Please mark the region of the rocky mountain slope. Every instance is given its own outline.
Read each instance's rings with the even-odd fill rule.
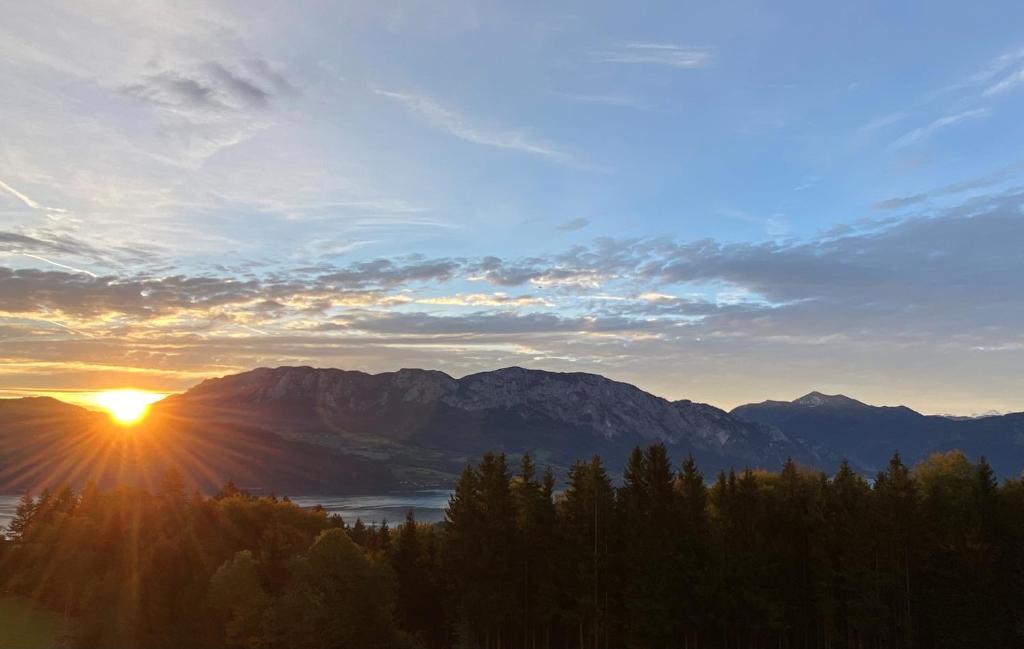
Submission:
[[[678,460],[691,452],[708,472],[733,466],[778,467],[789,455],[810,465],[822,459],[770,426],[741,421],[714,407],[685,401],[671,402],[624,383],[593,374],[547,372],[513,367],[455,379],[441,372],[411,369],[373,375],[358,372],[304,367],[267,368],[207,381],[159,406],[183,408],[195,416],[218,422],[251,421],[282,437],[389,462],[411,486],[449,479],[477,454],[487,450],[502,450],[514,455],[529,450],[543,462],[564,468],[574,461],[598,453],[616,470],[631,447],[662,440]]]

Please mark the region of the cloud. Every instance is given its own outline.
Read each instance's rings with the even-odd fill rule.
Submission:
[[[724,381],[771,381],[770,367],[805,368],[809,376],[820,376],[821,359],[847,363],[926,363],[941,357],[967,364],[964,355],[992,349],[1013,350],[1024,344],[1024,305],[1019,298],[1019,278],[1024,276],[1024,193],[979,198],[936,214],[893,219],[805,240],[750,242],[656,239],[598,239],[551,254],[519,258],[432,258],[408,256],[261,273],[254,266],[242,280],[230,274],[142,274],[93,277],[56,270],[0,268],[0,315],[6,338],[23,342],[4,346],[4,363],[77,363],[183,372],[299,362],[382,369],[406,365],[474,369],[534,361],[545,366],[629,372],[658,383],[651,364],[684,367],[695,376],[718,376]],[[473,281],[497,287],[530,286],[530,291],[461,291]],[[21,247],[39,240],[7,232],[2,241]]]
[[[423,313],[373,313],[344,319],[344,328],[380,333],[410,335],[436,335],[469,334],[487,336],[506,334],[568,333],[585,332],[609,332],[644,328],[644,324],[624,318],[565,317],[550,313],[529,313],[523,314],[509,311],[496,313],[482,312],[461,316],[440,316]]]
[[[598,63],[629,64],[646,64],[661,65],[684,69],[695,69],[705,67],[711,63],[713,59],[712,53],[708,48],[659,43],[649,43],[635,42],[624,44],[612,49],[591,53],[591,61]]]
[[[251,59],[244,62],[245,67],[258,77],[269,83],[278,95],[297,95],[300,91],[298,87],[284,75],[281,71],[264,59]]]
[[[1001,80],[987,88],[983,94],[986,96],[1002,93],[1024,83],[1024,66],[1008,75],[1004,76]]]
[[[496,258],[486,258],[473,262],[468,268],[470,272],[469,279],[476,281],[485,281],[495,286],[510,287],[520,286],[529,283],[542,288],[573,287],[583,289],[598,288],[611,276],[607,274],[607,269],[595,268],[582,264],[571,263],[567,265],[557,258],[530,258],[505,262]]]
[[[191,71],[165,70],[147,76],[138,82],[121,87],[123,92],[167,110],[217,111],[266,108],[275,94],[293,94],[298,91],[284,76],[262,60],[251,60],[244,63],[245,67],[254,72],[270,89],[217,61],[210,61]]]
[[[587,227],[591,222],[587,219],[582,217],[578,217],[558,224],[553,229],[560,231],[569,232],[579,230]]]
[[[450,259],[426,260],[413,257],[402,260],[378,259],[365,262],[360,262],[320,275],[318,281],[327,285],[360,288],[370,286],[395,287],[409,282],[446,281],[452,278],[460,266],[460,262]]]
[[[382,259],[339,267],[325,265],[310,269],[299,269],[290,274],[269,274],[262,277],[240,280],[230,276],[181,274],[156,277],[147,274],[101,276],[32,255],[26,255],[73,272],[0,267],[0,314],[27,316],[36,313],[54,313],[79,322],[93,321],[103,327],[109,318],[129,318],[143,324],[152,319],[173,316],[231,318],[232,313],[277,319],[287,315],[302,316],[322,313],[337,307],[386,307],[413,302],[412,297],[390,292],[407,285],[450,280],[461,264],[454,260],[422,260],[415,257],[393,260]],[[33,242],[29,237],[0,233],[0,241]],[[517,300],[510,298],[503,303],[514,304]]]
[[[912,195],[892,198],[877,202],[871,205],[871,209],[882,210],[891,210],[900,209],[925,202],[928,198],[928,194],[923,193]]]
[[[442,106],[426,96],[378,89],[374,91],[377,95],[399,102],[409,111],[423,120],[432,127],[446,132],[460,139],[478,144],[517,151],[563,161],[568,161],[570,157],[549,143],[535,139],[521,131],[488,128],[471,122],[457,111]]]
[[[210,277],[193,277],[179,276],[158,279],[103,277],[54,271],[27,269],[14,270],[0,267],[0,311],[9,314],[60,313],[79,320],[114,315],[124,315],[138,317],[155,317],[181,310],[204,311],[217,307],[251,301],[260,296],[259,285],[252,281],[243,282]]]
[[[268,104],[271,94],[258,86],[252,81],[225,68],[221,63],[211,62],[206,65],[213,79],[217,81],[224,93],[232,97],[242,104],[262,108]]]
[[[904,147],[927,138],[937,131],[967,120],[983,118],[990,116],[990,110],[986,108],[977,108],[937,118],[925,126],[917,128],[908,132],[890,144],[891,149]]]
[[[1021,60],[1024,60],[1024,47],[1018,49],[1009,51],[1002,54],[990,62],[988,66],[973,75],[970,81],[977,82],[986,82],[997,76],[1010,66]]]
[[[831,336],[880,340],[912,339],[937,344],[949,342],[945,336],[1005,341],[1024,336],[1024,305],[1014,297],[1024,266],[1019,250],[1024,248],[1024,195],[1011,195],[974,201],[935,217],[917,216],[825,238],[796,242],[730,243],[707,240],[684,242],[660,241],[608,241],[592,246],[578,247],[554,256],[508,261],[492,258],[469,263],[467,272],[479,273],[478,278],[500,286],[538,284],[549,275],[567,279],[585,301],[592,285],[613,293],[629,286],[642,286],[642,293],[667,295],[664,287],[696,287],[704,297],[674,301],[664,298],[644,301],[675,307],[679,315],[704,315],[697,327],[705,335],[750,337],[787,335],[793,338]],[[610,313],[641,313],[635,302],[615,300],[602,307]],[[739,308],[711,309],[724,296],[745,295]]]
[[[106,248],[100,248],[70,235],[41,229],[33,230],[31,235],[7,231],[0,231],[0,253],[4,252],[36,258],[46,263],[89,274],[91,273],[54,260],[49,257],[72,257],[78,260],[109,267],[121,267],[127,264],[138,264],[153,263],[157,258],[153,251],[142,247],[110,246]]]
[[[971,79],[972,84],[986,84],[983,96],[989,96],[1002,93],[1011,89],[1024,82],[1024,67],[1020,67],[1020,63],[1024,58],[1024,47],[1014,50],[1008,51],[996,58],[984,69],[975,74]],[[994,84],[991,80],[999,78]]]
[[[860,126],[856,131],[861,134],[868,134],[904,120],[910,117],[910,113],[900,111],[892,113],[882,116]]]
[[[996,170],[990,173],[958,182],[949,184],[921,193],[910,195],[890,198],[873,204],[871,208],[882,210],[894,210],[916,205],[926,202],[932,198],[959,194],[1000,184],[1017,176],[1024,172],[1024,161],[1019,161]]]
[[[164,65],[155,72],[134,73],[131,82],[120,84],[117,88],[124,95],[137,100],[140,105],[152,111],[147,117],[156,121],[162,140],[156,155],[161,161],[188,167],[200,164],[221,150],[249,140],[253,135],[274,125],[273,107],[279,99],[298,95],[297,89],[282,73],[262,59],[230,63],[214,60],[193,63],[179,62]],[[167,153],[167,140],[184,149],[184,156],[179,158]],[[137,140],[146,141],[140,136],[135,136],[128,147],[137,147]]]
[[[602,104],[610,106],[632,108],[642,110],[652,110],[653,106],[648,102],[629,94],[611,92],[613,93],[556,93],[558,96],[575,101]]]
[[[484,293],[458,294],[452,296],[430,297],[415,299],[416,303],[447,306],[500,306],[504,307],[517,306],[539,306],[554,307],[553,303],[546,299],[541,297],[530,295],[510,296],[502,292]]]
[[[179,107],[213,109],[224,109],[228,107],[219,100],[218,93],[214,87],[196,79],[187,77],[175,72],[165,71],[147,77],[141,82],[125,86],[122,90],[129,95],[142,99],[161,107]]]
[[[665,334],[682,323],[702,336],[818,338],[824,336],[882,340],[911,339],[945,345],[950,335],[982,345],[1002,344],[1023,336],[1024,308],[1015,289],[1024,273],[1024,212],[1024,194],[976,200],[937,216],[913,216],[805,241],[723,242],[710,239],[692,241],[599,239],[555,254],[521,258],[383,258],[340,266],[325,264],[238,280],[229,276],[174,274],[94,277],[57,271],[3,269],[0,275],[0,309],[8,314],[50,313],[79,330],[90,332],[90,318],[99,326],[110,318],[130,318],[135,325],[153,326],[160,319],[183,317],[238,322],[265,330],[327,316],[358,323],[360,330],[385,331],[369,320],[387,319],[387,332],[398,333],[402,320],[391,310],[417,304],[441,307],[492,307],[522,316],[518,309],[570,320],[582,312],[614,324],[593,324],[594,330],[631,329]],[[425,286],[456,286],[475,281],[498,287],[532,286],[530,293],[477,292],[430,295]],[[28,236],[6,234],[3,240],[21,246],[36,241]],[[660,330],[644,318],[665,318]],[[357,316],[345,315],[352,309],[372,310]],[[429,322],[455,315],[432,314]],[[550,322],[541,318],[513,322],[526,323]],[[416,325],[409,333],[423,332],[427,325]],[[624,319],[638,319],[628,328]]]

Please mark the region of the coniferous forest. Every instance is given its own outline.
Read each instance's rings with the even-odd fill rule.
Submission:
[[[674,468],[663,445],[632,452],[618,487],[597,458],[573,465],[563,486],[524,455],[513,467],[502,454],[488,454],[462,474],[441,525],[420,525],[411,516],[400,526],[349,524],[320,510],[303,510],[285,499],[253,497],[229,484],[212,498],[188,491],[180,474],[172,470],[151,490],[127,486],[103,492],[89,485],[77,493],[66,487],[24,499],[0,549],[0,577],[4,591],[28,596],[72,621],[72,643],[84,647],[345,647],[480,647],[485,649],[612,648],[839,648],[1024,647],[1024,480],[997,481],[984,458],[975,465],[958,452],[937,455],[910,469],[895,455],[886,470],[867,481],[844,465],[833,477],[788,463],[779,473],[746,470],[706,478],[691,459]]]

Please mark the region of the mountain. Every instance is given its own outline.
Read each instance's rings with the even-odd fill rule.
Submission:
[[[304,367],[265,368],[207,381],[158,405],[157,410],[172,407],[217,426],[254,425],[287,440],[312,444],[343,453],[387,463],[403,486],[449,485],[462,468],[485,450],[499,450],[515,455],[529,450],[542,463],[563,470],[573,462],[598,452],[615,471],[633,446],[663,441],[677,460],[692,452],[707,472],[734,466],[779,467],[789,455],[805,463],[817,463],[821,459],[770,426],[738,420],[719,408],[687,401],[671,402],[630,385],[592,374],[547,372],[514,367],[470,375],[458,380],[439,371],[408,369],[373,375],[360,372]]]
[[[990,410],[980,413],[974,413],[970,415],[941,414],[939,415],[948,419],[959,420],[979,419],[989,417],[996,417],[1001,416],[1006,413],[994,410]]]
[[[0,493],[16,493],[41,486],[49,475],[60,472],[60,467],[75,462],[77,440],[83,439],[101,418],[97,414],[49,397],[29,397],[14,399],[0,399]]]
[[[0,494],[35,492],[67,482],[79,487],[89,479],[104,487],[126,482],[155,485],[166,468],[174,465],[191,477],[192,484],[209,491],[231,479],[243,487],[286,493],[373,492],[388,489],[394,484],[394,477],[385,465],[297,441],[286,440],[244,423],[218,428],[198,419],[182,415],[171,406],[154,413],[137,426],[122,429],[105,415],[49,398],[0,399]]]
[[[777,427],[789,437],[807,446],[818,454],[845,457],[862,470],[876,471],[884,467],[895,451],[900,452],[905,462],[914,463],[935,452],[959,449],[974,459],[984,455],[999,475],[1018,475],[1024,466],[1024,413],[957,419],[939,415],[925,415],[904,406],[872,406],[843,395],[830,395],[812,392],[793,401],[767,401],[739,406],[731,411],[731,415],[746,421]]]
[[[557,373],[513,367],[456,378],[442,372],[413,369],[378,374],[306,367],[263,368],[206,381],[156,404],[144,422],[126,429],[116,425],[104,415],[47,398],[0,399],[0,493],[15,493],[67,481],[79,484],[90,478],[106,485],[130,480],[154,485],[165,467],[178,466],[206,491],[230,480],[253,491],[300,494],[365,493],[453,484],[461,470],[485,451],[496,450],[515,456],[527,451],[562,475],[574,461],[599,454],[616,474],[633,446],[664,442],[677,463],[692,453],[708,477],[721,469],[752,467],[779,468],[786,458],[831,471],[844,456],[860,471],[876,471],[897,451],[912,463],[933,452],[958,448],[974,458],[985,454],[999,475],[1016,475],[1024,465],[1024,413],[963,420],[923,415],[905,407],[876,407],[845,396],[813,392],[792,402],[772,401],[742,406],[730,412],[686,400],[671,402],[624,383],[587,373]]]

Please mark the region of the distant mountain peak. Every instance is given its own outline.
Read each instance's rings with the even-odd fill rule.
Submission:
[[[946,419],[955,420],[974,420],[992,417],[1001,417],[1008,413],[995,410],[990,410],[980,413],[973,413],[969,415],[960,415],[944,413],[937,415],[938,416]]]
[[[841,394],[831,395],[825,394],[817,391],[813,391],[793,401],[792,403],[808,407],[836,407],[865,406],[866,404]]]

